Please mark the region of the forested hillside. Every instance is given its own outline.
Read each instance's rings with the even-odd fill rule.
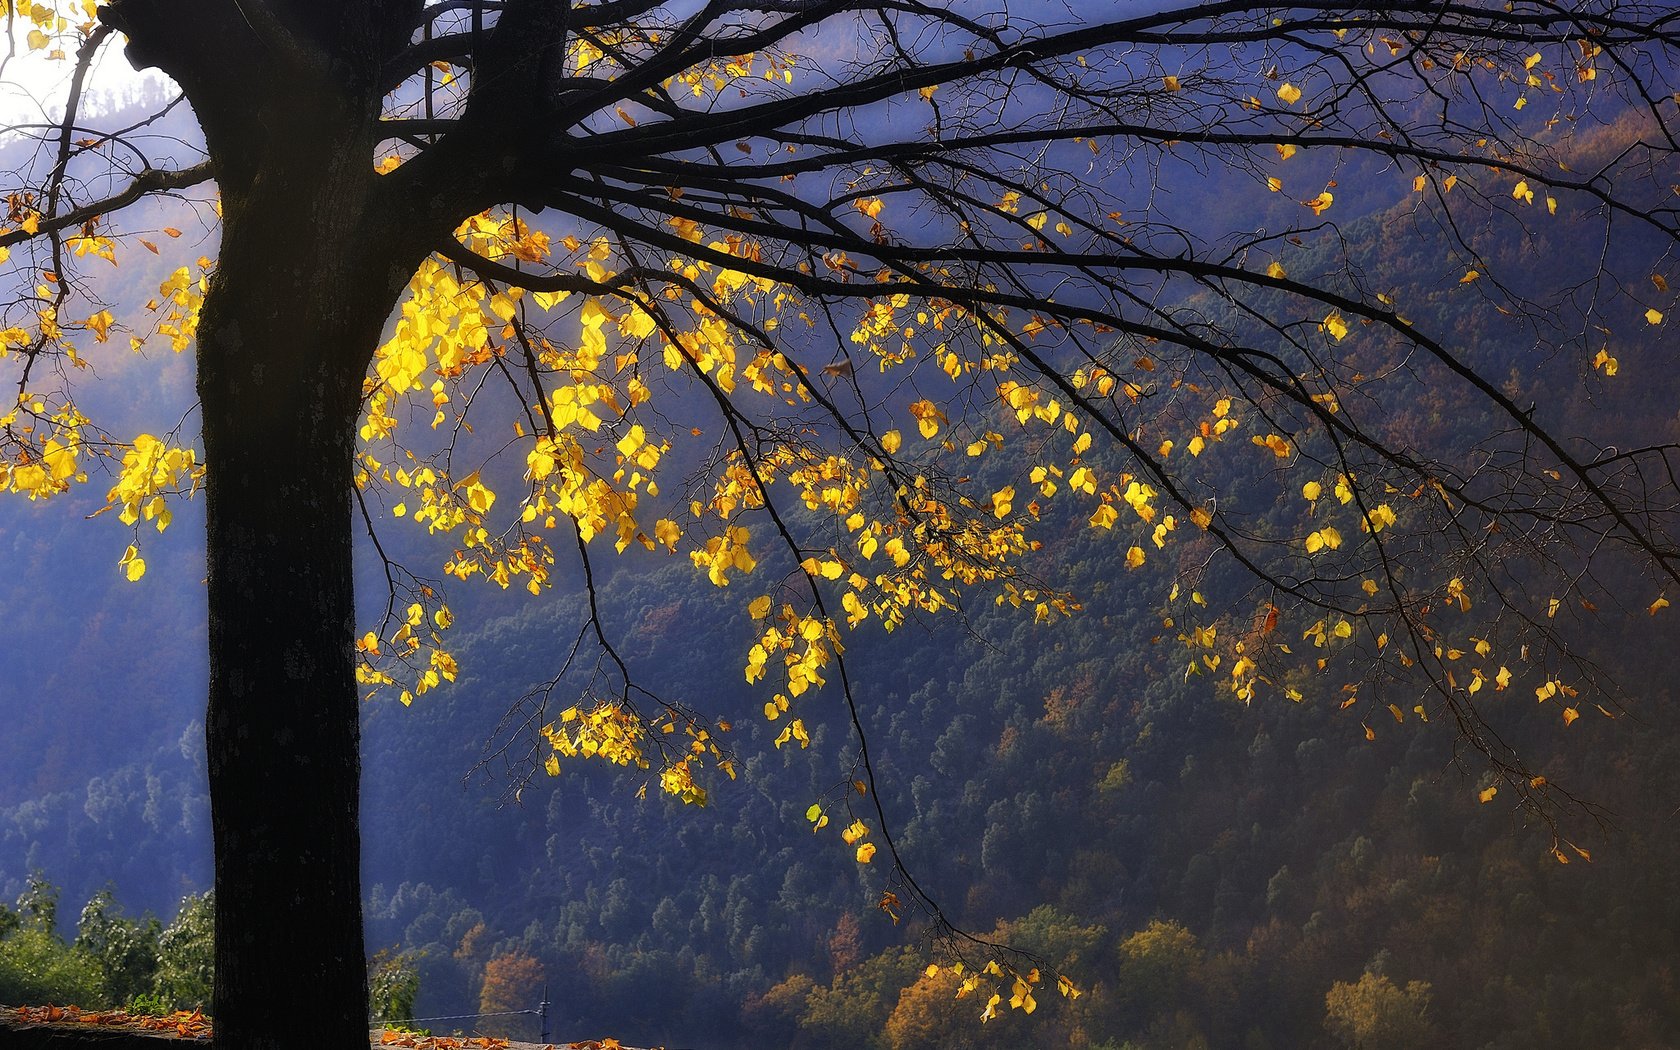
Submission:
[[[1271,689],[1238,703],[1224,671],[1195,668],[1177,620],[1186,604],[1216,610],[1225,631],[1265,633],[1268,597],[1240,575],[1201,575],[1197,548],[1141,566],[1069,508],[1049,502],[1037,571],[1083,603],[1077,615],[1048,624],[983,601],[957,615],[847,638],[880,793],[908,866],[959,927],[1030,950],[1084,993],[1073,1000],[1041,988],[1039,1010],[979,1025],[981,1003],[956,998],[948,957],[926,951],[924,916],[881,909],[878,871],[811,833],[808,806],[861,807],[847,716],[833,697],[806,706],[811,745],[780,744],[742,670],[756,632],[739,596],[704,584],[704,569],[657,553],[631,553],[596,576],[605,628],[647,689],[723,715],[740,777],[708,782],[709,805],[688,807],[626,775],[582,761],[545,776],[534,733],[572,703],[540,687],[561,669],[587,607],[576,579],[539,601],[462,583],[452,590],[461,678],[404,706],[385,696],[364,707],[367,940],[419,974],[415,1017],[532,1010],[548,988],[556,1037],[607,1032],[635,1045],[1229,1047],[1652,1047],[1680,1045],[1680,979],[1667,958],[1680,935],[1680,904],[1666,885],[1676,867],[1680,705],[1662,656],[1608,667],[1629,703],[1572,717],[1513,688],[1492,701],[1499,733],[1581,804],[1554,812],[1555,829],[1518,812],[1424,699],[1399,690],[1349,706],[1333,673],[1294,672],[1298,703]],[[184,504],[143,581],[130,585],[115,568],[125,540],[112,523],[14,501],[0,505],[1,602],[10,615],[0,666],[0,896],[19,898],[35,871],[62,889],[57,935],[68,941],[82,903],[108,885],[128,911],[172,920],[181,897],[209,887],[201,746],[203,585],[191,504]],[[1679,387],[1659,327],[1618,333],[1615,376],[1589,353],[1536,359],[1519,318],[1505,331],[1471,330],[1454,312],[1464,288],[1432,285],[1442,244],[1414,225],[1406,192],[1374,171],[1341,170],[1340,234],[1371,253],[1415,252],[1416,286],[1393,290],[1508,376],[1507,393],[1564,431],[1583,414],[1620,416],[1630,443],[1675,439]],[[1585,649],[1655,615],[1633,581],[1607,577],[1555,614],[1586,625]],[[1254,498],[1253,475],[1279,468],[1271,452],[1240,437],[1208,451],[1203,467],[1233,499]],[[1444,394],[1438,402],[1392,407],[1395,430],[1479,439],[1490,421]],[[1174,191],[1205,200],[1209,223],[1261,224],[1279,200],[1186,181]],[[1591,242],[1565,215],[1544,241],[1485,245],[1489,255],[1567,256]],[[191,411],[184,360],[167,357],[148,410]],[[426,533],[397,522],[380,540],[405,563],[436,564]],[[1028,450],[1010,446],[976,468],[1008,477],[1029,472]],[[1312,505],[1296,499],[1271,508],[1269,525],[1295,533]],[[1549,391],[1596,370],[1592,402],[1559,403]],[[482,1029],[535,1036],[532,1018],[492,1017]],[[385,600],[371,556],[363,566],[369,615]],[[141,301],[167,274],[126,274]],[[1323,266],[1314,244],[1302,244],[1291,268]],[[11,938],[0,939],[0,1001],[5,987]],[[1328,645],[1322,634],[1287,641],[1301,652]],[[757,570],[772,579],[794,568],[768,560]],[[1554,832],[1581,848],[1553,855]]]

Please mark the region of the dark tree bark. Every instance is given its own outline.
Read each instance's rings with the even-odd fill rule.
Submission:
[[[216,979],[214,1008],[218,1046],[302,1045],[365,1043],[365,964],[360,935],[358,699],[353,674],[351,473],[359,374],[332,359],[351,346],[369,346],[390,304],[383,299],[351,300],[351,293],[317,270],[260,265],[273,239],[233,236],[231,226],[223,259],[247,257],[254,266],[223,268],[207,298],[200,338],[199,375],[205,451],[216,466],[207,476],[210,679],[207,732],[216,883]]]
[[[210,686],[206,721],[216,885],[215,1040],[218,1047],[366,1047],[367,1005],[360,880],[358,691],[354,680],[351,497],[363,377],[383,324],[426,250],[424,228],[383,193],[371,165],[380,102],[370,80],[345,73],[345,55],[324,55],[281,27],[228,17],[227,5],[156,6],[143,1],[114,5],[111,19],[130,34],[141,62],[163,66],[185,87],[204,128],[223,206],[222,244],[198,329],[197,365],[206,458]],[[214,38],[223,55],[213,62],[194,50]]]
[[[215,1019],[217,1046],[366,1046],[365,954],[361,938],[358,691],[354,680],[351,493],[362,378],[383,324],[423,252],[407,249],[369,191],[368,151],[328,141],[317,152],[302,142],[285,169],[268,168],[261,185],[227,203],[223,246],[199,331],[198,368],[207,472],[210,680],[207,731],[217,894]]]

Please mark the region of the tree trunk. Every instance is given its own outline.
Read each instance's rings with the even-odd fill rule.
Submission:
[[[215,860],[216,973],[213,1009],[217,1048],[367,1048],[367,993],[361,923],[358,694],[353,674],[352,513],[353,458],[363,374],[403,281],[419,259],[396,263],[391,242],[374,223],[367,143],[337,139],[316,127],[308,139],[274,149],[261,181],[224,196],[224,241],[199,328],[198,359],[207,481],[210,686],[206,724]]]

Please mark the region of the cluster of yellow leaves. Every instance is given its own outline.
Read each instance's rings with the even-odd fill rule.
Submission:
[[[172,518],[164,496],[180,493],[184,487],[190,496],[202,479],[203,471],[194,451],[189,448],[171,445],[149,434],[140,434],[123,454],[121,468],[115,483],[107,494],[107,509],[119,507],[119,520],[128,525],[135,525],[141,518],[154,523],[158,532],[165,531]]]
[[[71,33],[84,34],[92,30],[99,0],[69,0],[61,4],[36,0],[0,0],[0,17],[6,17],[9,25],[12,19],[27,19],[29,27],[24,37],[25,46],[31,51],[45,51],[50,60],[65,60],[68,49],[73,50],[77,39]]]
[[[560,758],[601,759],[617,766],[650,769],[649,754],[656,747],[650,738],[650,727],[640,714],[620,700],[602,700],[586,710],[575,706],[565,710],[558,721],[545,725],[540,731],[553,750],[545,760],[545,771],[552,776],[560,775]],[[694,764],[709,761],[732,779],[736,776],[733,763],[710,730],[687,721],[682,726],[689,743],[680,750],[660,745],[667,756],[660,773],[660,789],[687,804],[704,805],[708,799],[705,789],[694,781]],[[676,734],[677,721],[669,716],[654,727],[661,736]],[[727,723],[719,723],[719,730],[727,729]]]
[[[789,711],[791,698],[798,698],[808,690],[826,685],[824,671],[831,662],[844,651],[836,625],[826,618],[802,615],[790,604],[785,603],[772,615],[772,600],[769,595],[762,595],[750,602],[749,611],[753,619],[765,622],[758,639],[748,653],[745,674],[748,684],[764,681],[774,668],[776,692],[763,706],[765,717],[773,723]],[[810,738],[801,718],[793,718],[783,727],[773,742],[777,748],[796,740],[802,749],[809,746]]]
[[[785,484],[808,512],[844,527],[833,547],[799,552],[812,594],[837,597],[806,610],[765,593],[749,599],[748,611],[760,625],[744,668],[747,683],[766,689],[765,716],[781,726],[775,746],[811,741],[791,702],[823,684],[842,650],[840,632],[876,619],[891,631],[910,614],[953,608],[961,588],[993,584],[998,602],[1033,608],[1041,621],[1075,608],[1071,598],[1018,582],[1020,559],[1036,547],[1029,531],[1048,501],[1061,497],[1090,500],[1089,525],[1100,530],[1137,529],[1125,559],[1135,569],[1176,537],[1215,527],[1212,503],[1166,514],[1148,477],[1107,471],[1085,458],[1094,441],[1059,392],[1021,381],[997,332],[1034,340],[1060,323],[1028,314],[983,316],[905,292],[880,296],[851,316],[848,357],[816,374],[777,351],[751,344],[744,330],[683,291],[695,284],[772,331],[800,305],[797,293],[749,272],[678,252],[668,262],[675,278],[659,304],[629,290],[610,301],[496,290],[435,260],[421,271],[391,340],[379,350],[370,384],[364,440],[396,442],[403,399],[431,398],[432,427],[465,427],[470,371],[497,361],[517,338],[548,388],[530,432],[517,426],[530,491],[518,505],[519,524],[497,533],[489,521],[498,497],[479,472],[452,479],[438,462],[400,448],[397,468],[364,454],[364,477],[415,492],[392,509],[461,544],[447,570],[461,578],[482,574],[505,587],[516,577],[540,592],[554,559],[542,534],[567,519],[585,542],[610,534],[620,552],[634,545],[684,555],[718,587],[754,573],[760,558],[747,516],[766,507],[771,485]],[[659,469],[682,432],[635,410],[652,396],[642,366],[652,342],[669,373],[701,379],[729,402],[759,394],[796,405],[813,400],[825,380],[849,376],[856,360],[874,360],[882,371],[928,361],[963,390],[948,400],[921,387],[877,432],[844,449],[783,434],[728,450],[686,512],[646,510],[660,498]],[[1341,551],[1355,528],[1374,537],[1399,523],[1398,499],[1355,500],[1352,477],[1307,481],[1301,492],[1321,517],[1302,542],[1309,556]],[[551,772],[563,756],[582,755],[647,769],[646,727],[633,713],[608,702],[552,730]],[[1178,635],[1194,652],[1186,673],[1228,672],[1232,693],[1247,703],[1268,680],[1260,665],[1275,623],[1275,608],[1258,636],[1202,624]],[[1046,454],[1017,479],[989,479],[983,489],[916,466],[920,457],[965,447],[970,458],[1002,446],[1010,416]],[[556,244],[516,220],[484,215],[457,232],[467,246],[490,257],[551,265]],[[1157,454],[1200,456],[1242,426],[1232,398],[1214,396],[1186,432],[1158,442]],[[1069,377],[1080,396],[1141,400],[1157,385],[1154,362],[1140,356],[1131,382],[1099,366]],[[763,247],[738,237],[711,239],[699,223],[678,214],[667,221],[680,238],[715,254],[757,261]],[[612,277],[613,247],[568,237],[558,243],[596,281]],[[1354,636],[1354,621],[1340,616],[1309,625],[1303,638],[1326,653]],[[755,74],[752,62],[720,65],[682,81],[698,93]],[[661,786],[687,801],[703,800],[686,758],[665,765]],[[1250,439],[1281,466],[1301,458],[1294,434],[1266,433]],[[890,205],[864,187],[849,204],[879,235]],[[1464,688],[1507,687],[1510,671],[1470,669]],[[1351,334],[1350,317],[1334,310],[1317,323],[1333,343]],[[855,260],[833,255],[821,260],[839,281],[863,272]],[[966,410],[978,397],[995,398],[1004,424]],[[865,827],[854,821],[843,837],[863,855]],[[1285,83],[1277,96],[1287,106],[1302,101],[1301,90]],[[1328,188],[1305,206],[1320,214],[1334,201]],[[1016,194],[997,203],[1001,215],[1016,215],[1022,202]],[[580,69],[610,60],[584,49],[576,57]],[[529,318],[565,303],[565,312],[538,326]],[[1020,220],[1037,232],[1051,217],[1041,212]],[[575,336],[550,341],[550,333],[575,322]],[[1338,504],[1317,505],[1329,486]],[[983,347],[970,357],[951,344]],[[1462,591],[1443,604],[1469,603]]]
[[[0,416],[0,425],[12,430],[24,440],[14,462],[0,462],[0,492],[9,491],[27,496],[32,502],[67,491],[72,483],[87,480],[81,457],[87,449],[83,434],[89,420],[69,400],[50,405],[43,397],[26,394],[20,395],[18,408]],[[19,415],[27,415],[28,421],[20,423]]]
[[[961,1000],[972,995],[990,993],[981,1013],[982,1023],[999,1017],[999,1009],[1006,1001],[1009,1008],[1031,1015],[1038,1005],[1035,993],[1043,979],[1039,969],[1034,967],[1024,972],[993,959],[977,970],[970,970],[960,961],[942,968],[960,979],[954,997]],[[1077,999],[1083,994],[1068,976],[1057,976],[1056,986],[1058,993],[1066,999]],[[943,970],[936,964],[930,964],[924,972],[927,977],[937,976]]]
[[[442,633],[453,625],[453,615],[445,604],[436,603],[429,618],[424,604],[415,601],[409,605],[388,640],[370,630],[357,640],[355,648],[360,657],[354,675],[359,684],[372,687],[367,696],[382,687],[398,687],[399,699],[404,705],[412,704],[413,699],[446,682],[454,682],[460,670],[454,658],[443,646]],[[390,669],[399,663],[411,671],[413,678],[410,684],[400,684]],[[424,595],[430,602],[436,594],[426,587]]]
[[[7,460],[0,463],[0,492],[13,492],[35,501],[54,496],[87,479],[93,463],[104,460],[115,469],[116,480],[97,514],[116,509],[120,520],[132,528],[144,519],[162,532],[172,520],[168,497],[194,494],[204,472],[193,450],[144,433],[125,445],[102,434],[90,438],[90,421],[67,396],[22,392],[12,410],[0,414],[10,449]],[[78,321],[61,316],[65,299],[59,274],[43,271],[34,292],[36,302],[34,330],[14,326],[0,331],[0,359],[18,350],[56,356],[80,370],[89,362],[77,343],[78,335],[91,335],[93,345],[108,343],[117,320],[103,307]],[[194,339],[212,261],[201,257],[196,270],[182,266],[171,273],[145,308],[157,316],[153,332],[167,337],[174,352],[183,351]],[[76,256],[95,256],[115,262],[114,242],[96,233],[96,220],[90,220],[65,241]],[[36,228],[40,217],[26,193],[9,200],[11,217],[28,233]],[[13,4],[14,11],[40,25],[63,25],[50,4]],[[147,569],[136,542],[129,545],[117,564],[130,581],[140,580]],[[149,335],[130,334],[129,348],[140,351]]]
[[[663,83],[667,91],[679,85],[688,89],[694,97],[715,96],[733,86],[740,86],[743,81],[761,80],[771,83],[792,84],[796,60],[794,56],[777,53],[749,53],[741,55],[715,59],[688,68]],[[580,62],[580,68],[588,63]],[[591,61],[598,60],[598,54]]]
[[[160,315],[155,332],[168,339],[171,350],[176,353],[184,351],[194,341],[212,264],[210,260],[201,257],[198,261],[199,272],[196,278],[187,267],[178,267],[159,287],[159,297],[148,301],[147,309]],[[145,343],[145,337],[131,337],[131,348],[137,352]]]

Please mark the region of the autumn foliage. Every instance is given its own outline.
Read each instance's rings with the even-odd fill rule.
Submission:
[[[532,1010],[542,994],[544,983],[544,972],[540,961],[527,954],[517,952],[494,957],[486,963],[479,1005],[480,1013],[487,1015]]]
[[[1614,380],[1638,337],[1669,322],[1674,39],[1658,2],[1121,6],[1063,24],[1039,5],[713,4],[363,1],[340,5],[85,0],[8,7],[24,50],[72,69],[61,119],[33,133],[39,161],[18,171],[0,240],[10,282],[0,352],[18,395],[0,414],[0,491],[36,503],[90,484],[122,531],[115,569],[137,585],[182,499],[205,495],[211,674],[206,725],[218,850],[217,1011],[229,1043],[257,1046],[298,1022],[262,996],[312,974],[339,1043],[353,1040],[367,998],[359,931],[358,704],[378,696],[413,705],[460,678],[449,588],[586,592],[587,612],[514,708],[516,785],[587,762],[641,774],[641,787],[698,807],[740,774],[728,717],[645,687],[595,600],[600,559],[671,557],[734,596],[752,625],[739,665],[777,750],[805,751],[831,722],[849,738],[846,768],[803,809],[811,831],[865,872],[882,913],[931,918],[958,979],[986,1020],[1079,990],[1002,947],[962,937],[896,847],[846,653],[860,635],[991,603],[1053,628],[1082,609],[1080,587],[1053,563],[1057,521],[1112,542],[1128,571],[1169,569],[1150,604],[1179,675],[1242,704],[1333,703],[1373,743],[1395,725],[1445,722],[1491,772],[1477,797],[1541,821],[1558,862],[1591,859],[1566,826],[1575,800],[1496,729],[1502,700],[1532,695],[1564,732],[1583,717],[1617,718],[1624,696],[1571,641],[1570,616],[1615,598],[1659,616],[1680,579],[1669,446],[1513,393],[1456,312],[1574,360],[1582,388]],[[204,133],[201,159],[160,161],[80,122],[84,82],[103,48],[122,42],[132,63],[173,76]],[[199,429],[176,418],[114,429],[99,420],[89,376],[192,349]],[[1357,194],[1399,192],[1435,259],[1408,287],[1339,224]],[[1599,250],[1551,274],[1496,249],[1571,222],[1599,229]],[[106,302],[108,267],[140,252],[168,257],[168,275],[136,302]],[[131,205],[179,196],[219,238],[214,259]],[[357,624],[352,536],[367,532],[384,599]],[[1635,111],[1641,124],[1623,152],[1593,163],[1592,132]],[[531,978],[523,957],[507,955],[484,994],[497,1004]],[[1189,186],[1213,176],[1243,202],[1211,215]],[[392,554],[397,529],[438,556],[421,566]],[[1474,414],[1469,430],[1438,428],[1421,404]]]

